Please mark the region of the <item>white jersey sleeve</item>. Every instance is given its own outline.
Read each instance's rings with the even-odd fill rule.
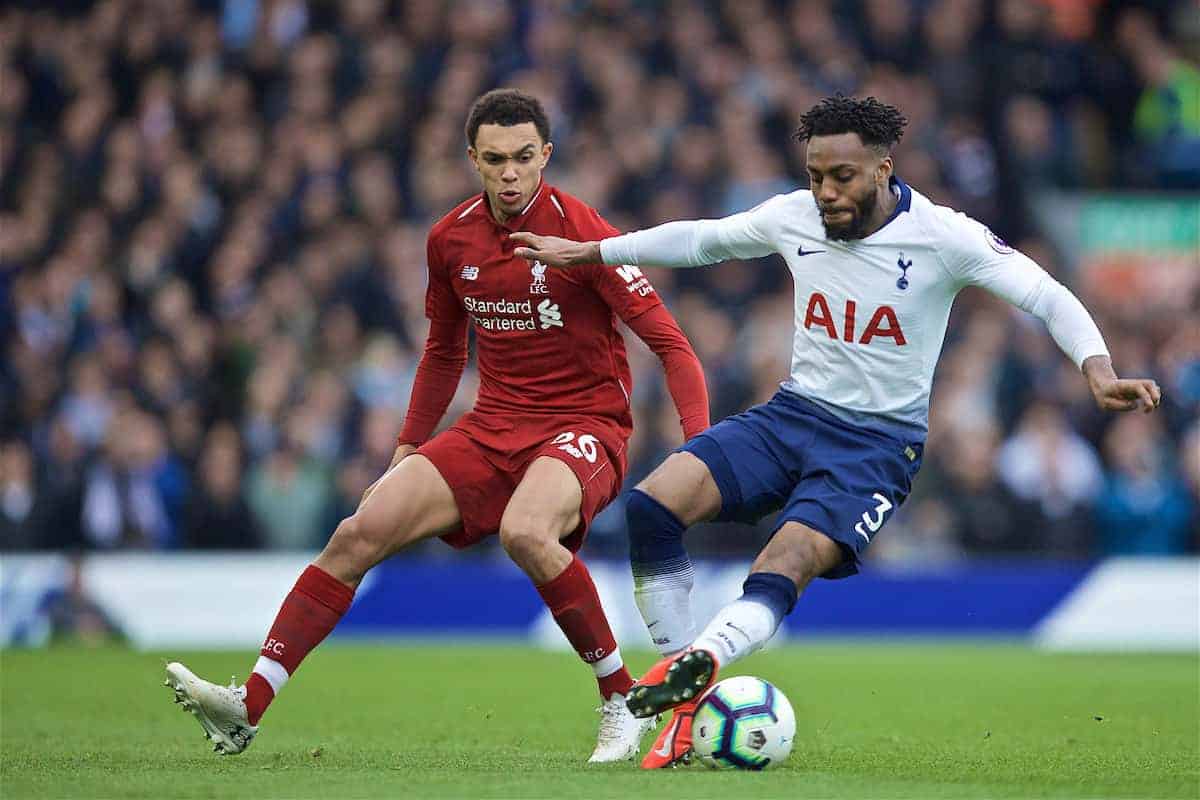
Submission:
[[[937,207],[937,220],[944,228],[939,254],[947,269],[960,286],[979,286],[1042,320],[1060,349],[1079,367],[1090,356],[1109,354],[1104,340],[1092,317],[1078,298],[1031,259],[1008,245],[977,220],[945,207]]]
[[[719,219],[668,222],[651,228],[602,240],[600,246],[602,261],[607,264],[624,264],[669,267],[695,267],[733,259],[757,258],[777,252],[775,237],[777,213],[786,195],[778,195],[749,210]]]

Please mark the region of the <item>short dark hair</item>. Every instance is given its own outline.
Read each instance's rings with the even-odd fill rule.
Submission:
[[[542,105],[537,98],[516,89],[502,88],[492,90],[480,96],[472,105],[465,128],[466,137],[469,145],[473,147],[480,126],[484,124],[496,124],[504,126],[511,126],[529,122],[533,122],[544,144],[550,141],[550,127],[548,118]]]
[[[857,99],[838,94],[823,99],[801,116],[799,126],[795,133],[795,138],[800,141],[807,141],[816,136],[856,133],[867,146],[888,151],[898,143],[908,121],[896,107],[883,103],[872,97]]]

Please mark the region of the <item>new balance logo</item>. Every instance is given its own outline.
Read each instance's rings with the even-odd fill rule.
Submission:
[[[541,301],[537,307],[540,319],[540,325],[541,329],[546,330],[552,327],[565,327],[562,319],[562,315],[557,304],[552,303],[549,299]]]
[[[473,281],[477,279],[479,274],[479,270],[478,266],[464,265],[460,274],[460,277],[465,280],[469,280]]]

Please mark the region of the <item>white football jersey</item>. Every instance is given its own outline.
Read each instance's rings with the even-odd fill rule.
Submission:
[[[895,212],[881,228],[863,239],[844,241],[827,240],[814,195],[807,189],[773,197],[753,209],[718,220],[671,223],[601,242],[605,262],[688,266],[781,253],[793,275],[795,296],[794,339],[788,389],[850,419],[865,416],[927,430],[929,395],[953,300],[961,288],[975,284],[1046,320],[1058,345],[1079,365],[1088,356],[1108,354],[1101,335],[1080,302],[1030,259],[1007,245],[982,224],[947,207],[938,206],[894,177],[891,186],[898,199]]]

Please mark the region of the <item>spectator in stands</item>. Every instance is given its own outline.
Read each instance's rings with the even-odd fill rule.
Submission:
[[[1023,249],[1046,247],[1032,233],[1031,193],[1078,184],[1116,189],[1165,181],[1191,186],[1195,72],[1170,8],[1189,9],[1186,0],[1134,12],[1037,0],[797,0],[602,4],[383,2],[107,0],[95,3],[9,4],[0,11],[0,424],[0,437],[25,441],[33,456],[35,496],[50,498],[54,519],[20,538],[37,547],[220,546],[212,514],[240,520],[243,497],[263,546],[315,547],[329,508],[353,505],[403,402],[424,333],[424,241],[429,222],[474,190],[459,123],[469,100],[489,87],[513,82],[542,95],[559,133],[551,180],[581,194],[625,229],[736,210],[805,181],[801,150],[781,147],[801,111],[827,92],[876,93],[906,110],[913,124],[897,154],[897,172],[935,199],[970,211]],[[958,301],[934,398],[928,490],[947,493],[922,516],[928,531],[894,551],[911,555],[1019,549],[1007,523],[984,531],[966,498],[1015,492],[1038,510],[1038,551],[1081,554],[1097,547],[1070,509],[1089,508],[1091,494],[1043,483],[1072,462],[1099,477],[1093,448],[1101,449],[1111,477],[1129,474],[1103,442],[1107,423],[1086,412],[1043,334],[968,291]],[[771,392],[786,369],[789,316],[784,267],[734,263],[686,274],[650,275],[701,353],[717,418]],[[1167,386],[1162,438],[1179,442],[1200,407],[1196,303],[1105,305],[1083,295],[1106,330],[1120,330],[1118,358],[1139,360]],[[674,443],[656,367],[634,348],[634,463],[655,464]],[[1053,427],[1064,451],[1033,444],[1031,405],[1040,397],[1065,410]],[[477,377],[470,366],[447,418],[470,401]],[[1037,254],[1076,289],[1069,260]],[[1161,479],[1192,466],[1182,458],[1163,461]],[[995,438],[1001,443],[998,474],[985,468]],[[712,534],[718,546],[747,539]],[[220,498],[203,514],[198,497]]]
[[[1147,418],[1120,418],[1114,422],[1105,439],[1105,446],[1111,467],[1096,503],[1095,516],[1101,552],[1110,555],[1142,554],[1170,555],[1185,552],[1191,537],[1191,524],[1195,516],[1192,496],[1174,468],[1176,453],[1164,435],[1159,422]]]
[[[36,546],[40,549],[78,549],[85,546],[82,515],[82,500],[86,453],[84,446],[72,433],[61,417],[51,418],[42,438],[42,449],[35,451],[38,456],[37,482],[38,492],[50,510],[49,516],[40,518],[43,525],[36,538]]]
[[[1035,500],[1020,497],[1001,481],[998,473],[999,431],[990,423],[974,430],[962,430],[943,443],[948,454],[936,461],[942,476],[933,476],[937,494],[950,517],[948,523],[963,551],[989,554],[1012,554],[1042,550],[1041,534],[1047,526]]]
[[[211,429],[204,444],[197,470],[198,485],[192,493],[185,512],[184,546],[200,549],[249,549],[261,547],[263,543],[257,522],[242,494],[243,474],[240,442],[235,428],[227,423],[220,423]]]
[[[83,493],[83,525],[86,538],[92,546],[107,549],[121,547],[148,548],[171,548],[179,545],[179,531],[188,479],[182,466],[167,449],[166,434],[161,420],[136,406],[120,411],[109,428],[104,453],[88,470]]]
[[[1122,16],[1117,29],[1118,41],[1134,65],[1145,88],[1135,110],[1134,128],[1144,148],[1144,160],[1153,172],[1155,185],[1165,188],[1200,189],[1200,67],[1186,60],[1159,34],[1151,17],[1144,11],[1131,9]]]
[[[1039,551],[1078,556],[1086,554],[1091,546],[1088,531],[1092,504],[1103,487],[1103,471],[1100,461],[1091,445],[1070,429],[1061,411],[1051,404],[1039,402],[1032,405],[1023,415],[1014,435],[1001,446],[997,459],[1000,477],[1006,488],[1021,500],[1035,504],[1046,523],[1037,534]]]
[[[333,488],[327,467],[306,455],[304,446],[293,429],[251,470],[247,480],[247,500],[268,547],[279,549],[305,549],[318,547],[326,530],[321,527],[326,521]]]
[[[49,521],[46,517],[52,511],[47,505],[47,498],[36,480],[32,455],[25,443],[17,439],[0,443],[0,550],[28,550],[36,547],[41,533],[47,526]]]

